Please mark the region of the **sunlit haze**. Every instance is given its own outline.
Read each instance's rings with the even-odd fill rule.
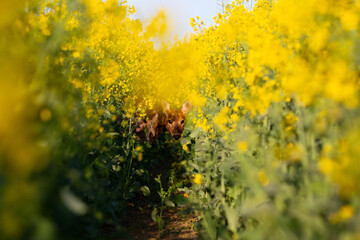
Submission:
[[[190,18],[198,16],[205,22],[206,26],[210,26],[214,24],[213,18],[217,13],[221,11],[221,1],[215,0],[129,0],[128,3],[130,5],[134,5],[136,12],[133,17],[140,20],[146,26],[149,21],[162,9],[164,9],[166,13],[169,23],[168,31],[169,39],[173,40],[176,34],[180,40],[182,38],[188,33],[193,33],[193,29],[190,25]]]

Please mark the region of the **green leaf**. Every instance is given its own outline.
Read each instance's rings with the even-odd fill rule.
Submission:
[[[167,199],[166,201],[165,199],[165,205],[171,207],[175,207],[175,204],[171,201]]]
[[[111,118],[112,114],[110,113],[111,112],[106,109],[104,109],[104,116],[109,119]]]
[[[151,214],[151,217],[154,222],[158,221],[157,220],[157,210],[155,207]]]
[[[121,135],[117,132],[111,132],[107,133],[107,136],[116,136]]]
[[[198,128],[193,131],[192,132],[189,136],[191,138],[196,138],[199,134],[201,132],[200,128]]]
[[[203,224],[208,235],[209,239],[216,239],[216,225],[210,214],[211,213],[205,212],[203,213],[202,214],[203,220]]]
[[[224,203],[224,207],[225,213],[227,220],[228,224],[228,228],[234,233],[236,233],[237,227],[237,225],[239,221],[239,217],[236,210],[227,205],[229,204]]]
[[[31,239],[35,240],[40,240],[55,239],[56,233],[56,229],[54,225],[50,220],[43,218],[39,217],[38,219],[37,217],[35,223],[36,221],[35,231],[33,236]]]
[[[189,200],[188,198],[183,195],[176,195],[175,197],[174,195],[173,202],[177,203],[176,204],[176,205],[181,206],[186,206],[188,204]]]
[[[60,196],[62,201],[67,208],[72,212],[77,215],[83,215],[87,213],[88,209],[87,205],[79,198],[72,193],[68,187],[64,188],[60,191]]]
[[[144,196],[149,196],[150,194],[150,189],[146,186],[141,186],[143,187],[139,187],[141,188],[139,189],[142,193]]]
[[[182,138],[180,141],[181,145],[185,145],[191,142],[190,141],[188,138]]]

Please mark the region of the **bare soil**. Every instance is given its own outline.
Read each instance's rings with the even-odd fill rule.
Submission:
[[[175,208],[169,209],[164,209],[162,217],[165,223],[164,229],[160,232],[158,228],[157,223],[152,220],[151,215],[153,209],[148,206],[142,208],[137,208],[129,209],[127,216],[123,223],[130,237],[122,239],[156,240],[160,239],[167,240],[179,240],[183,239],[192,240],[198,239],[198,235],[194,228],[194,224],[197,220],[197,219],[194,213],[185,214],[182,207]]]

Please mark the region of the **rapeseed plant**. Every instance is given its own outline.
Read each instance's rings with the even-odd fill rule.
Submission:
[[[125,202],[135,196],[136,189],[149,189],[138,185],[145,177],[143,166],[151,162],[148,153],[150,144],[139,145],[133,133],[134,123],[131,119],[135,114],[146,119],[146,111],[154,109],[164,100],[177,109],[188,99],[193,105],[181,144],[176,155],[187,160],[188,177],[195,187],[184,194],[194,208],[200,212],[200,233],[205,238],[284,238],[288,239],[331,238],[351,238],[359,235],[359,171],[357,165],[359,138],[359,34],[360,2],[353,0],[302,0],[261,0],[250,10],[240,0],[224,6],[223,12],[214,17],[215,26],[207,27],[197,16],[189,20],[195,34],[170,46],[164,44],[156,51],[153,41],[166,35],[167,22],[165,12],[160,12],[146,29],[140,21],[130,18],[136,9],[125,1],[106,0],[48,1],[5,1],[0,2],[0,74],[0,135],[2,140],[0,144],[0,233],[7,239],[19,239],[31,232],[35,238],[55,239],[57,232],[69,233],[56,223],[69,218],[60,208],[55,208],[54,213],[45,214],[47,206],[71,206],[68,210],[75,215],[80,213],[101,223],[113,222],[117,214],[121,215]],[[53,197],[65,192],[70,198]],[[174,143],[165,140],[161,145],[168,146]]]

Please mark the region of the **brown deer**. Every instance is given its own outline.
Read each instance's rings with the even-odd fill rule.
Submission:
[[[162,133],[168,131],[175,140],[177,140],[181,138],[184,128],[184,123],[186,114],[192,109],[192,105],[188,100],[183,104],[180,109],[171,109],[170,104],[164,101],[162,104],[162,110],[158,111],[154,110],[147,113],[147,119],[136,118],[135,122],[137,127],[134,129],[138,139],[142,140],[152,141],[156,139]]]

